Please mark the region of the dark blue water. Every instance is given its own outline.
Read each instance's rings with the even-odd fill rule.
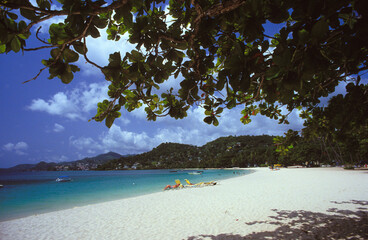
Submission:
[[[168,184],[175,185],[174,179],[179,179],[184,184],[184,179],[188,179],[194,183],[206,181],[220,180],[250,173],[250,171],[243,170],[206,170],[200,175],[189,175],[190,170],[186,170],[174,172],[167,170],[130,170],[125,171],[81,171],[59,172],[4,172],[0,173],[0,184],[5,185],[0,190],[0,221],[18,218],[26,216],[95,203],[137,196],[161,191]],[[68,175],[73,179],[71,182],[55,182],[56,177]]]

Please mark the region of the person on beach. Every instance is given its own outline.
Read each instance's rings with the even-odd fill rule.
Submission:
[[[177,184],[172,186],[169,184],[162,190],[174,189],[178,188],[181,184]]]

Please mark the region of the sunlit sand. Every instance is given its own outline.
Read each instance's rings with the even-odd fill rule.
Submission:
[[[338,168],[286,169],[275,171],[265,168],[257,168],[254,173],[218,182],[215,186],[164,191],[138,197],[91,205],[13,220],[0,223],[0,239],[118,239],[266,239],[344,239],[348,238],[363,239],[368,237],[367,229],[368,197],[368,171],[349,171]]]

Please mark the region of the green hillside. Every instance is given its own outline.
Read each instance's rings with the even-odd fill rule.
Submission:
[[[48,162],[42,161],[36,164],[22,164],[6,169],[2,170],[9,171],[53,171],[76,170],[91,170],[95,169],[99,165],[103,164],[113,159],[116,159],[122,157],[119,153],[109,152],[107,153],[98,155],[94,157],[81,159],[81,160],[66,162],[54,163],[56,162]]]
[[[132,156],[123,157],[104,163],[97,168],[100,170],[125,169],[149,169],[196,168],[207,168],[214,167],[218,168],[225,167],[246,167],[264,164],[271,161],[275,158],[275,150],[272,136],[254,136],[222,137],[208,143],[201,147],[191,145],[174,143],[164,143],[148,152]]]

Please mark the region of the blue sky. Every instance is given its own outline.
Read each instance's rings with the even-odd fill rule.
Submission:
[[[303,122],[299,119],[297,110],[289,115],[290,125],[280,125],[275,121],[259,115],[253,116],[251,124],[243,125],[240,121],[242,107],[224,111],[220,119],[220,125],[216,127],[203,123],[204,111],[200,108],[193,108],[189,110],[187,119],[177,120],[169,118],[161,118],[154,122],[147,122],[143,107],[131,113],[123,111],[121,118],[116,120],[113,126],[109,129],[103,124],[88,120],[95,115],[98,102],[106,98],[108,83],[98,69],[88,64],[81,57],[77,64],[81,70],[70,84],[66,85],[56,78],[51,80],[47,79],[49,71],[44,71],[37,79],[25,84],[21,83],[34,77],[43,66],[40,60],[49,58],[49,49],[45,51],[1,54],[0,59],[1,80],[0,85],[0,100],[2,104],[0,123],[0,167],[9,167],[23,163],[37,163],[41,161],[51,162],[72,161],[112,151],[122,154],[135,154],[148,151],[164,142],[175,142],[200,146],[221,136],[258,135],[264,134],[275,135],[281,135],[289,129],[300,130]],[[122,54],[134,48],[124,38],[118,42],[113,42],[106,40],[106,34],[101,30],[102,39],[87,39],[89,47],[88,57],[100,65],[106,65],[109,54],[119,50]],[[171,79],[163,85],[163,90],[168,89],[172,86],[178,86],[182,79]],[[42,45],[38,41],[32,40],[26,47],[34,47]],[[42,31],[47,31],[50,21],[45,23]],[[47,39],[47,32],[43,32],[43,37]],[[38,28],[33,28],[33,32]]]

